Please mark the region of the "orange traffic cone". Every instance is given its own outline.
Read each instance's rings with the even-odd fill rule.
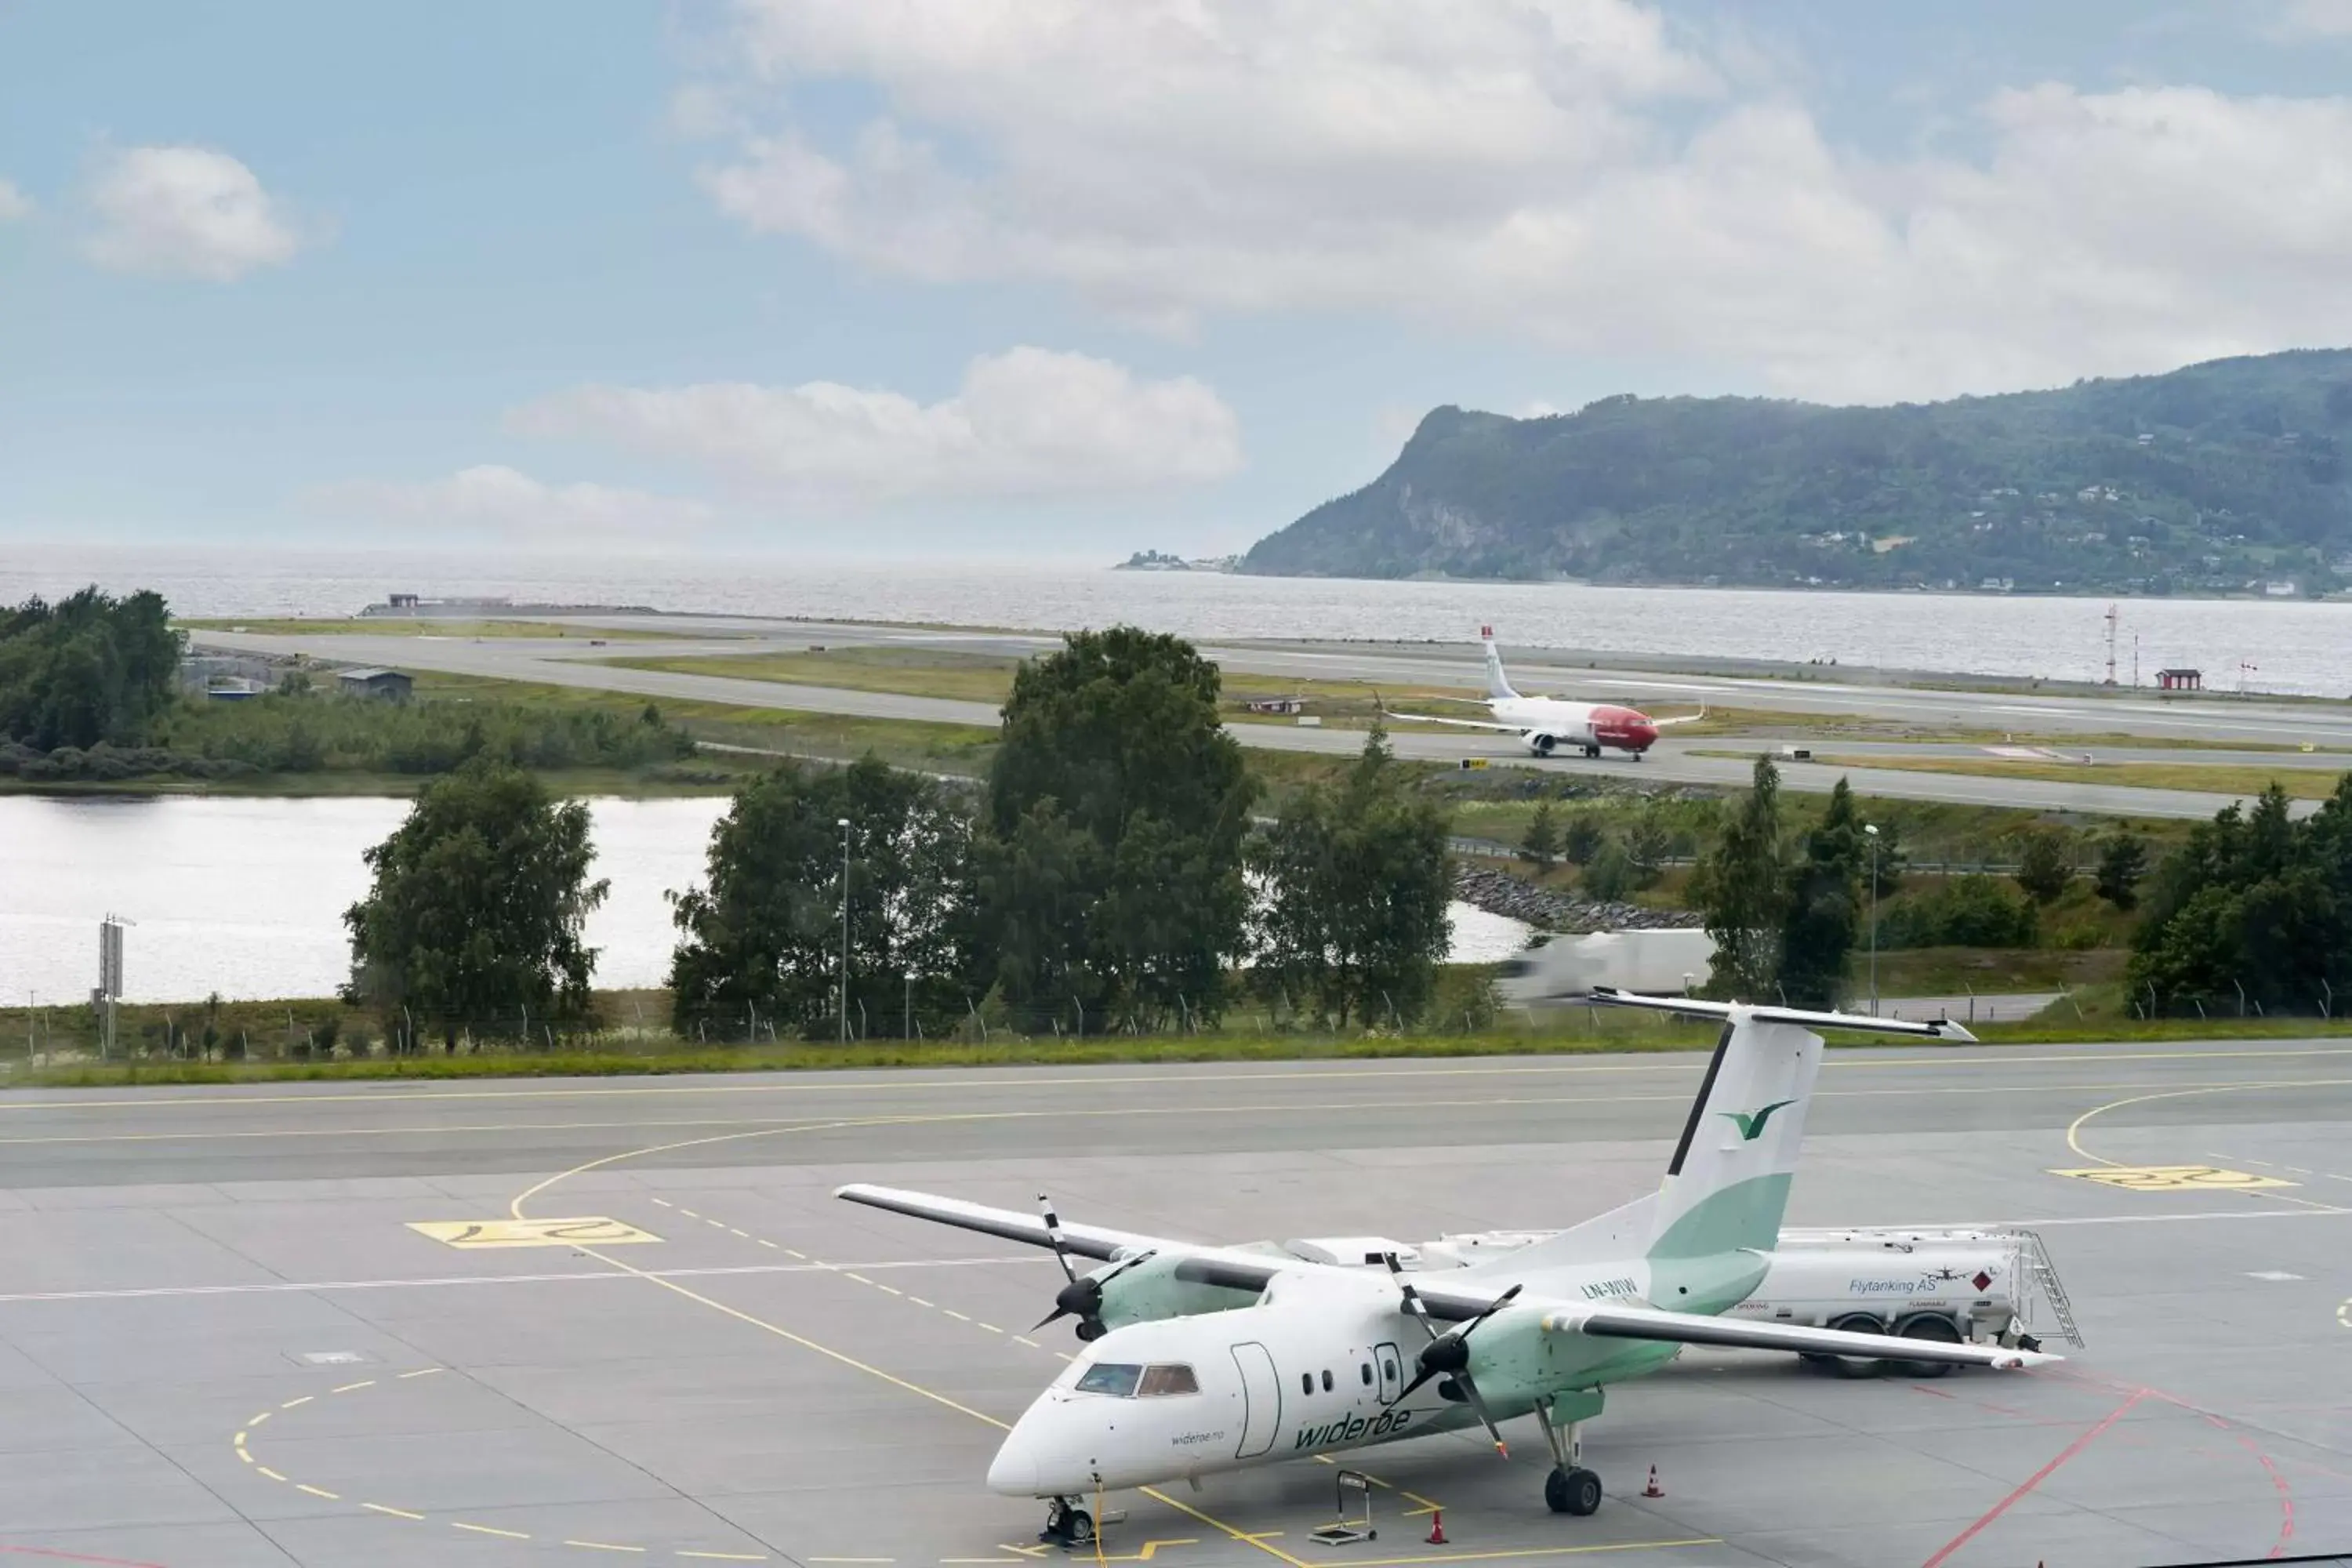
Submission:
[[[1658,1477],[1657,1468],[1654,1464],[1650,1467],[1648,1482],[1641,1496],[1649,1499],[1664,1498],[1664,1494]]]
[[[1448,1544],[1448,1539],[1444,1530],[1442,1510],[1434,1510],[1433,1513],[1433,1521],[1431,1530],[1425,1540],[1426,1543],[1435,1545]]]

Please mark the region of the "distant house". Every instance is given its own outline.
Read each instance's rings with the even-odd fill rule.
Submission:
[[[415,593],[395,593],[389,594],[387,603],[390,609],[396,612],[403,611],[413,613],[419,608],[420,595]]]
[[[413,678],[405,673],[383,668],[362,668],[341,671],[337,677],[339,689],[348,696],[394,701],[407,701],[413,693]]]
[[[2184,668],[2161,668],[2157,674],[2158,687],[2163,690],[2188,691],[2200,690],[2202,684],[2200,669]]]
[[[1290,716],[1301,713],[1305,707],[1304,699],[1295,696],[1251,700],[1245,703],[1246,711],[1256,714]]]

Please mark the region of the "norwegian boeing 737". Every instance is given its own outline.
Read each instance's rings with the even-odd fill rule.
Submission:
[[[1630,707],[1522,695],[1512,687],[1495,642],[1492,626],[1481,626],[1487,694],[1484,701],[1493,718],[1483,721],[1390,712],[1390,718],[1513,733],[1537,756],[1549,757],[1559,748],[1573,749],[1595,759],[1610,749],[1627,752],[1636,760],[1656,742],[1660,729],[1702,718],[1705,712],[1659,721]]]
[[[1822,1049],[1819,1027],[1969,1041],[1959,1026],[1602,992],[1595,999],[1719,1021],[1723,1030],[1658,1192],[1506,1256],[1446,1272],[1443,1281],[1399,1267],[1350,1268],[1301,1258],[1273,1244],[1203,1245],[1060,1221],[1048,1203],[1039,1215],[862,1184],[839,1189],[847,1200],[1052,1249],[1067,1278],[1047,1319],[1076,1318],[1084,1352],[1035,1400],[1005,1437],[986,1476],[992,1490],[1049,1500],[1045,1537],[1069,1545],[1095,1538],[1085,1497],[1479,1426],[1504,1453],[1500,1423],[1533,1414],[1552,1454],[1544,1496],[1552,1511],[1590,1515],[1601,1503],[1601,1481],[1579,1461],[1582,1424],[1602,1412],[1605,1386],[1658,1370],[1690,1343],[2011,1370],[2059,1359],[2021,1346],[1939,1341],[1724,1318],[1759,1286],[1780,1232]],[[1080,1275],[1073,1257],[1104,1265]]]

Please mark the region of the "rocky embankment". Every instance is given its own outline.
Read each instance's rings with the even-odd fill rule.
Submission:
[[[1702,923],[1698,914],[1685,911],[1661,911],[1622,902],[1588,900],[1568,892],[1543,888],[1503,871],[1479,866],[1457,863],[1454,878],[1454,896],[1482,910],[1557,932],[1581,933],[1601,931],[1691,928]]]

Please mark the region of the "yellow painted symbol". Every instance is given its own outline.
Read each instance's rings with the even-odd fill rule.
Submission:
[[[408,1228],[460,1249],[541,1247],[598,1246],[656,1242],[661,1238],[618,1220],[596,1216],[565,1218],[431,1222],[410,1222]]]
[[[2300,1184],[2279,1178],[2203,1165],[2179,1165],[2172,1166],[2105,1166],[2079,1169],[2053,1169],[2050,1173],[2095,1182],[2130,1191],[2242,1191],[2296,1186]]]

